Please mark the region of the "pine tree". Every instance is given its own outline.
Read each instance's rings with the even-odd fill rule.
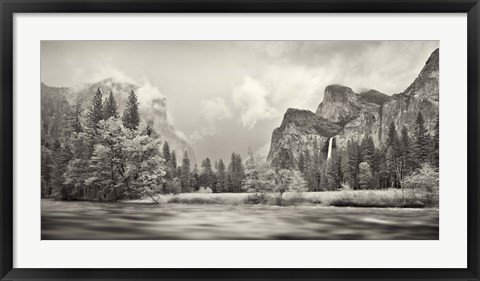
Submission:
[[[306,182],[307,182],[307,186],[308,190],[313,191],[317,190],[319,184],[317,180],[317,173],[316,169],[320,167],[315,167],[315,162],[313,158],[311,156],[309,150],[306,150],[304,154],[304,158],[305,166],[303,174],[304,177]]]
[[[221,158],[218,162],[217,175],[218,180],[217,187],[218,192],[224,192],[226,191],[225,187],[226,173],[226,168],[224,163],[222,159]]]
[[[190,183],[190,187],[195,191],[197,191],[199,188],[199,174],[197,165],[195,164],[194,168],[191,174]],[[181,174],[182,174],[182,172],[178,173]],[[181,172],[181,167],[180,170]]]
[[[180,176],[180,180],[182,188],[182,192],[190,192],[192,188],[191,185],[191,179],[190,164],[190,160],[187,151],[184,151],[184,156],[183,156]]]
[[[432,159],[431,161],[433,166],[438,169],[439,167],[439,116],[437,115],[436,121],[434,134],[432,139],[433,145],[432,144],[433,150],[432,155]]]
[[[325,189],[330,190],[335,190],[339,188],[341,183],[341,179],[340,174],[341,170],[341,166],[339,154],[337,150],[335,150],[335,153],[332,153],[332,156],[329,161],[328,161],[323,165],[325,165],[326,186],[322,186],[324,190]]]
[[[93,99],[92,104],[87,114],[88,124],[89,128],[94,130],[95,134],[97,131],[98,124],[102,119],[103,121],[104,114],[103,116],[103,111],[102,94],[100,88],[99,88],[96,93]]]
[[[400,144],[398,136],[397,130],[394,123],[392,121],[389,127],[386,143],[386,146],[387,148],[392,147],[393,150],[396,156],[398,156],[400,151]]]
[[[208,157],[202,161],[201,171],[200,178],[200,186],[205,188],[209,187],[211,189],[215,191],[216,187],[216,180],[213,171],[210,159]]]
[[[386,144],[387,153],[386,157],[388,174],[391,180],[391,182],[394,187],[398,187],[400,183],[403,172],[404,165],[402,163],[402,152],[400,139],[399,139],[397,130],[393,122],[390,125],[387,137]]]
[[[242,183],[244,176],[244,169],[241,157],[240,155],[233,152],[231,158],[231,162],[230,162],[228,170],[230,182],[231,192],[236,192],[234,193],[240,192]]]
[[[175,150],[172,150],[171,155],[171,161],[172,165],[176,170],[177,166],[177,160]]]
[[[402,177],[409,174],[412,170],[411,148],[411,143],[409,135],[406,127],[404,126],[403,125],[401,132],[401,137],[400,141],[401,147],[401,161],[403,166],[404,166],[402,170],[404,174]]]
[[[65,200],[77,199],[75,194],[71,194],[68,186],[64,184],[65,179],[65,175],[64,175],[67,170],[68,164],[72,157],[71,152],[67,146],[61,144],[60,141],[56,140],[53,145],[52,150],[52,163],[51,176],[52,192],[55,197]]]
[[[302,176],[305,172],[305,159],[304,154],[302,151],[299,153],[298,162],[298,169],[302,174]]]
[[[413,156],[414,160],[415,168],[419,168],[422,164],[428,162],[430,155],[431,150],[430,145],[431,141],[426,127],[423,115],[419,112],[415,123],[414,130],[414,137]]]
[[[373,175],[372,170],[370,166],[367,162],[361,162],[359,166],[359,184],[361,189],[366,189],[370,186],[373,179]]]
[[[361,161],[363,162],[367,162],[372,168],[374,167],[374,163],[375,147],[374,142],[371,136],[370,135],[366,135],[362,140],[361,145]]]
[[[350,189],[353,189],[355,183],[350,166],[350,164],[348,150],[351,145],[351,141],[348,141],[346,150],[342,152],[341,159],[341,166],[342,182],[343,184],[347,184]]]
[[[394,147],[389,146],[387,151],[386,158],[386,167],[388,176],[389,176],[391,187],[395,187],[396,183],[397,183],[396,178],[396,161],[395,152],[393,148]]]
[[[79,133],[83,131],[83,127],[81,123],[82,108],[81,104],[78,100],[73,107],[72,105],[72,107],[69,113],[67,113],[67,128],[65,128],[66,136],[70,136],[70,134],[74,132],[78,134]]]
[[[309,187],[313,191],[319,191],[322,189],[321,182],[322,175],[321,174],[321,167],[323,160],[323,156],[320,152],[320,150],[318,147],[318,143],[314,142],[313,148],[313,152],[310,165],[311,169],[309,172]],[[325,189],[325,186],[323,186],[323,189]]]
[[[128,98],[126,105],[126,107],[123,114],[122,120],[125,127],[132,130],[136,130],[140,124],[140,120],[138,104],[138,99],[134,91],[132,90]]]
[[[163,157],[165,161],[167,164],[171,164],[171,154],[168,142],[166,141],[165,140],[163,147]]]
[[[42,139],[41,152],[41,181],[42,199],[43,197],[51,195],[52,191],[51,179],[52,159],[52,152],[49,144],[46,140]]]
[[[360,148],[357,142],[353,141],[349,141],[347,145],[347,154],[349,166],[350,176],[349,182],[352,184],[351,188],[356,189],[358,186],[358,179],[357,179],[359,168],[360,159],[359,154]]]
[[[119,118],[118,107],[117,103],[114,97],[112,92],[111,91],[109,95],[106,99],[104,103],[103,111],[104,115],[104,120],[107,120],[112,117],[117,118]]]

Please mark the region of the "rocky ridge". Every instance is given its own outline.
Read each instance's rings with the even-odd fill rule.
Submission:
[[[404,92],[390,96],[386,95],[375,90],[371,90],[356,94],[351,88],[340,85],[330,85],[325,88],[323,101],[319,105],[315,113],[306,110],[288,109],[280,127],[276,128],[272,134],[271,147],[267,160],[274,165],[287,161],[296,163],[300,151],[309,150],[312,154],[314,145],[325,151],[330,137],[334,137],[334,146],[345,147],[348,140],[359,141],[366,135],[371,135],[376,146],[383,145],[389,125],[392,121],[399,130],[404,125],[411,133],[418,112],[422,113],[429,132],[433,133],[439,110],[439,51],[437,48],[427,60],[425,65],[418,76]],[[304,123],[309,126],[298,126]]]

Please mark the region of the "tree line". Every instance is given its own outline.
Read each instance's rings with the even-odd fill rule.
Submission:
[[[330,160],[316,142],[312,153],[308,150],[300,152],[296,160],[286,154],[275,168],[250,151],[245,163],[239,154],[233,152],[228,166],[221,158],[213,163],[209,158],[205,158],[199,167],[192,164],[186,150],[178,161],[176,151],[171,149],[167,141],[162,141],[151,120],[141,121],[137,95],[132,90],[127,99],[124,112],[120,115],[117,103],[112,92],[104,98],[99,88],[93,97],[91,105],[84,115],[81,103],[74,104],[66,115],[65,127],[60,138],[50,139],[42,133],[41,192],[43,197],[53,197],[63,200],[115,201],[127,198],[131,199],[149,196],[156,202],[159,194],[173,194],[193,192],[253,192],[260,195],[269,192],[283,193],[289,191],[313,191],[336,190],[343,188],[354,189],[368,189],[399,188],[407,177],[426,165],[438,170],[439,160],[439,123],[437,118],[434,134],[430,137],[422,113],[418,113],[412,132],[403,126],[399,133],[393,121],[389,127],[385,143],[377,147],[371,136],[365,135],[360,143],[350,139],[344,149],[334,146]]]
[[[159,134],[155,131],[153,121],[141,122],[137,95],[133,90],[129,95],[123,113],[120,117],[118,106],[112,91],[105,99],[98,88],[85,115],[78,101],[66,115],[66,125],[60,138],[50,139],[46,134],[42,134],[41,151],[41,197],[53,197],[62,200],[114,201],[127,198],[133,199],[148,196],[155,201],[158,194],[174,194],[182,192],[193,192],[201,189],[216,192],[241,192],[244,175],[244,167],[240,154],[232,153],[230,162],[227,167],[222,159],[212,165],[208,157],[203,161],[199,170],[195,164],[192,168],[187,151],[183,152],[181,163],[177,163],[176,150],[171,150],[167,141],[162,141]]]

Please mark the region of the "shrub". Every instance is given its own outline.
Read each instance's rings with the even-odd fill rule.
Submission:
[[[438,206],[439,200],[439,173],[432,167],[428,164],[422,164],[421,168],[415,172],[411,175],[403,179],[401,184],[405,188],[410,188],[413,192],[417,191],[423,198],[427,206]]]
[[[279,197],[282,197],[283,193],[290,191],[300,193],[306,191],[306,183],[302,176],[300,172],[296,170],[295,171],[284,169],[282,169],[275,172],[275,184],[274,191],[279,193]]]
[[[200,187],[198,191],[196,192],[201,193],[212,193],[212,191],[210,187]]]
[[[261,204],[265,204],[268,202],[268,198],[266,194],[264,193],[253,193],[255,194],[250,194],[244,199],[244,203],[247,204],[255,204],[253,205]]]
[[[183,198],[178,196],[174,196],[167,201],[167,203],[173,203],[192,204],[223,204],[224,202],[218,198],[213,198],[207,197],[209,198],[203,197],[197,197]]]
[[[341,192],[339,197],[335,198],[329,202],[329,205],[339,207],[377,207],[381,208],[390,207],[395,207],[422,208],[426,206],[426,204],[417,198],[413,191],[406,191],[405,196],[405,202],[399,190],[393,189],[387,192],[383,191],[376,191],[372,190],[368,191],[345,191]]]
[[[181,184],[179,179],[177,178],[173,178],[175,179],[169,180],[167,181],[164,186],[164,193],[167,194],[173,194],[175,195],[180,193],[181,191]]]

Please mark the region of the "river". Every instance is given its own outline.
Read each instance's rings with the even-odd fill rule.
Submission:
[[[105,203],[83,202],[64,202],[48,200],[42,200],[42,240],[127,240],[136,239],[140,240],[213,239],[296,239],[332,239],[339,240],[346,239],[415,240],[419,239],[437,240],[439,236],[439,220],[438,209],[355,208],[347,207],[308,206],[287,207],[246,205],[191,204],[162,204],[158,205],[141,203]]]

